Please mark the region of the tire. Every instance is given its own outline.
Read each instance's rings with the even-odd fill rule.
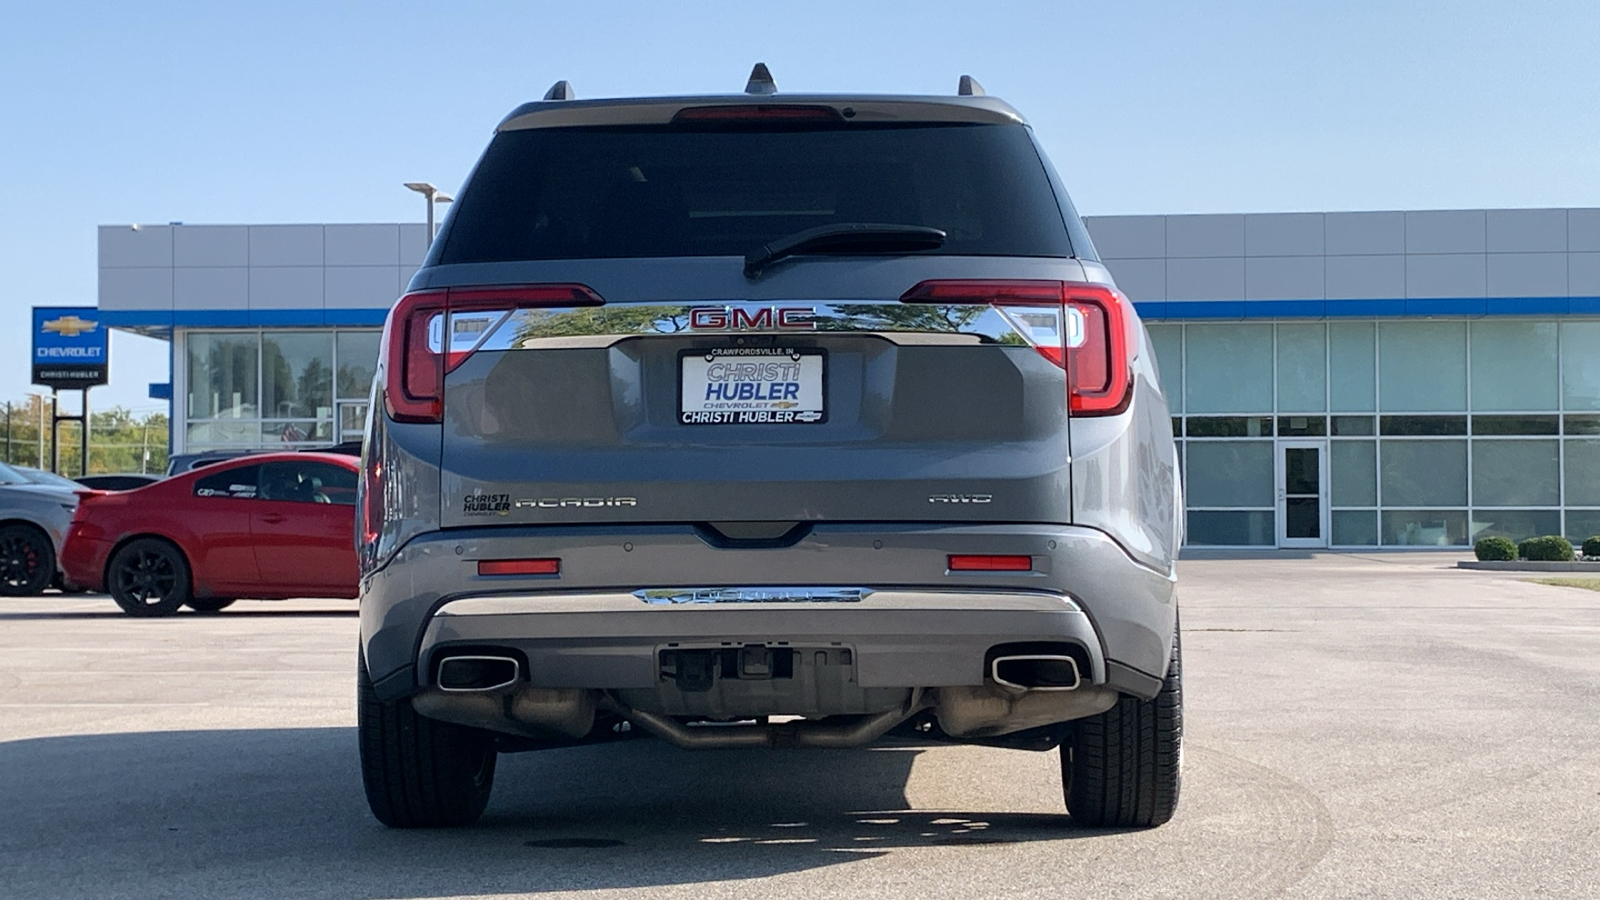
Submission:
[[[218,598],[208,597],[204,598],[192,597],[183,604],[197,613],[209,614],[219,612],[236,602],[237,598]]]
[[[43,593],[56,577],[56,560],[53,546],[48,536],[38,528],[27,524],[11,524],[0,529],[0,596],[35,596]]]
[[[1175,630],[1168,672],[1158,695],[1149,701],[1123,695],[1115,706],[1100,715],[1078,721],[1071,741],[1060,748],[1063,786],[1068,812],[1077,823],[1092,827],[1148,828],[1166,823],[1176,811],[1181,785],[1182,697],[1181,642]]]
[[[492,788],[497,755],[490,736],[485,732],[424,717],[415,712],[408,698],[390,703],[378,700],[363,658],[358,668],[358,730],[363,781],[371,812],[381,823],[394,828],[432,828],[466,826],[477,820],[487,805]]]
[[[106,587],[115,602],[127,614],[138,617],[170,616],[192,599],[190,569],[182,551],[163,539],[141,538],[130,542],[116,552],[107,567]]]

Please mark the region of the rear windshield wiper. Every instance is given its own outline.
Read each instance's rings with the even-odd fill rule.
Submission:
[[[864,223],[839,223],[807,229],[763,245],[746,254],[743,272],[748,279],[758,278],[765,267],[771,263],[794,254],[809,252],[893,253],[933,249],[941,247],[948,235],[944,230],[923,226]]]

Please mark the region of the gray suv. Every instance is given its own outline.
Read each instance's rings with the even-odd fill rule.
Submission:
[[[578,101],[563,82],[502,121],[409,288],[389,315],[374,390],[357,527],[361,570],[360,748],[367,796],[376,818],[396,828],[469,824],[486,808],[498,753],[651,737],[685,748],[851,748],[894,739],[1060,751],[1067,811],[1085,825],[1152,827],[1172,816],[1180,789],[1181,681],[1174,570],[1182,510],[1170,421],[1145,329],[1098,259],[1065,191],[1020,114],[964,78],[958,96],[776,95],[760,67],[744,95]]]

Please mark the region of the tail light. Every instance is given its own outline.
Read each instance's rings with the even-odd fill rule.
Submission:
[[[1099,284],[1036,280],[935,280],[921,282],[902,295],[901,302],[942,305],[985,304],[992,306],[1027,344],[1067,373],[1070,414],[1082,416],[1114,415],[1125,411],[1131,399],[1130,349],[1138,345],[1133,336],[1134,323],[1126,298],[1113,288]]]
[[[408,293],[400,299],[387,318],[382,341],[380,367],[385,374],[385,404],[389,417],[398,422],[438,423],[442,420],[444,376],[464,362],[488,337],[503,318],[520,309],[554,307],[584,307],[604,305],[604,300],[589,287],[578,284],[546,284],[499,287],[457,287]]]

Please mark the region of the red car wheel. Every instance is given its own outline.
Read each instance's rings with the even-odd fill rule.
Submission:
[[[191,598],[190,569],[181,551],[167,541],[151,538],[143,538],[129,543],[117,551],[107,568],[107,588],[115,602],[129,615],[147,617],[171,615]]]

